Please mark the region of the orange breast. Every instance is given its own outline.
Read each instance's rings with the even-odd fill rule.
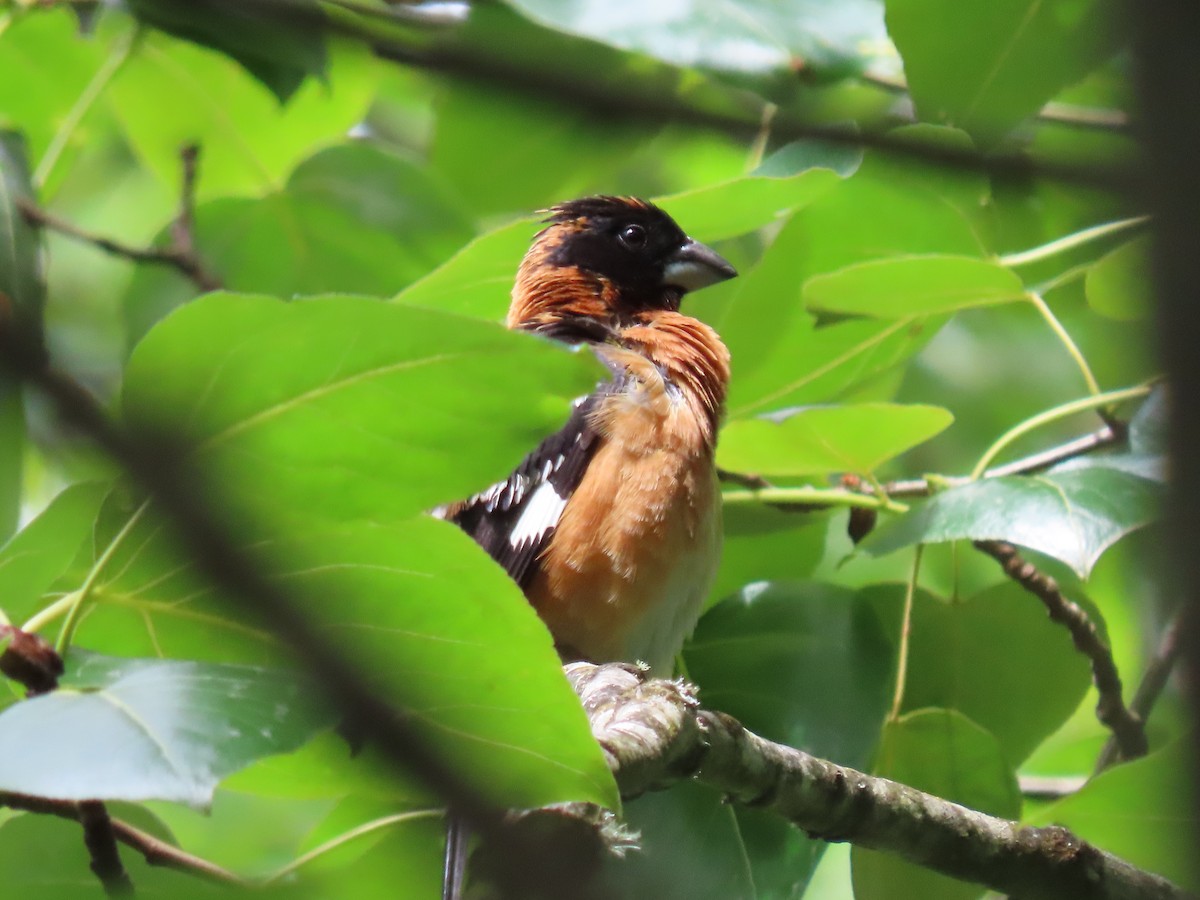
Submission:
[[[719,496],[710,443],[702,438],[702,427],[691,405],[674,397],[653,365],[633,360],[630,367],[640,377],[625,394],[610,397],[598,410],[593,423],[605,438],[562,516],[538,574],[527,593],[565,654],[595,661],[641,660],[661,674],[669,674],[675,654],[694,625],[717,568],[721,535]]]

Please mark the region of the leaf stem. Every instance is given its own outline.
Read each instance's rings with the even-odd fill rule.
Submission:
[[[369,821],[331,839],[295,859],[261,881],[261,887],[273,884],[317,858],[342,846],[358,838],[387,827],[421,818],[443,817],[445,813],[443,809],[424,809],[390,815]]]
[[[1084,229],[1030,249],[998,257],[997,261],[1002,265],[1013,268],[1041,261],[1076,248],[1092,241],[1133,228],[1140,226],[1148,222],[1150,217],[1144,215],[1114,221]]]
[[[55,644],[55,650],[61,656],[65,654],[72,641],[81,619],[83,611],[94,590],[99,579],[119,548],[140,520],[149,505],[147,500],[130,517],[93,565],[80,588],[62,600],[73,600],[66,608],[66,618]]]
[[[1082,352],[1040,294],[1035,291],[1031,290],[1026,293],[1027,298],[1034,306],[1042,316],[1080,369],[1089,392],[1093,397],[1101,393],[1099,385],[1093,373]]]
[[[109,56],[95,73],[63,120],[38,164],[32,178],[34,185],[40,188],[44,186],[75,131],[101,94],[129,58],[141,29],[137,26],[121,35]]]
[[[899,717],[903,702],[907,673],[909,643],[913,605],[922,556],[923,545],[917,544],[910,576],[906,588],[898,651],[896,683],[892,703],[887,721],[896,721]]]
[[[977,463],[970,476],[971,481],[981,477],[995,458],[1007,447],[1018,439],[1042,426],[1077,413],[1099,408],[1127,400],[1145,396],[1150,393],[1153,385],[1146,384],[1094,395],[1054,407],[1028,419],[1009,430],[990,446]]]
[[[742,490],[729,490],[722,493],[723,502],[727,505],[787,503],[785,504],[810,504],[815,507],[840,506],[887,510],[893,512],[906,512],[909,506],[887,498],[836,488],[820,488],[807,486],[772,487]]]

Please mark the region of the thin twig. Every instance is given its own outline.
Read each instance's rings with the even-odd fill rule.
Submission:
[[[103,802],[92,800],[77,803],[79,821],[83,828],[84,841],[91,857],[90,868],[100,881],[107,896],[112,897],[130,896],[134,892],[132,882],[121,861],[112,822]]]
[[[121,820],[109,818],[112,831],[117,840],[141,854],[149,865],[169,868],[213,882],[230,885],[245,885],[247,881],[214,863],[188,853]],[[80,820],[80,805],[73,802],[0,791],[0,806],[38,814],[51,815],[76,821]]]
[[[159,264],[173,267],[204,291],[216,290],[222,287],[220,279],[206,268],[195,248],[194,233],[194,204],[197,169],[198,148],[192,144],[181,151],[183,173],[180,209],[170,227],[171,243],[166,247],[138,248],[102,235],[91,233],[42,209],[25,198],[17,198],[16,202],[26,220],[33,226],[51,230],[92,245],[107,253],[141,263]]]
[[[1122,683],[1110,649],[1104,644],[1093,622],[1082,608],[1064,596],[1053,579],[1022,558],[1013,545],[1000,541],[976,541],[973,545],[1000,563],[1005,573],[1027,591],[1038,597],[1046,607],[1051,619],[1065,626],[1071,635],[1075,647],[1090,660],[1094,683],[1100,696],[1096,710],[1097,718],[1111,731],[1118,746],[1120,758],[1126,760],[1140,757],[1148,751],[1148,745],[1142,719],[1125,706],[1122,694]]]
[[[1181,616],[1178,612],[1165,629],[1155,654],[1147,666],[1129,707],[1131,713],[1143,722],[1147,720],[1164,688],[1181,654],[1180,634],[1182,629]],[[1097,760],[1094,772],[1099,773],[1118,760],[1120,747],[1113,734],[1106,743]]]

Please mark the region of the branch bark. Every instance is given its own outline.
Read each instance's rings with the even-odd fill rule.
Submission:
[[[1093,622],[1082,608],[1062,594],[1053,578],[1039,571],[1022,557],[1013,545],[999,541],[975,541],[975,547],[997,560],[1007,575],[1040,600],[1044,604],[1051,619],[1067,628],[1077,649],[1090,659],[1094,683],[1100,695],[1095,714],[1101,723],[1111,730],[1118,746],[1120,759],[1127,760],[1142,756],[1149,750],[1143,720],[1131,711],[1124,702],[1122,682],[1110,649],[1102,640]]]
[[[989,816],[889,780],[870,776],[759,737],[725,714],[701,709],[691,687],[679,681],[647,680],[637,668],[616,664],[572,663],[565,668],[588,713],[592,729],[626,798],[693,776],[732,801],[773,811],[815,837],[887,851],[939,872],[1029,900],[1177,900],[1190,896],[1167,880],[1129,864],[1057,826],[1037,828]]]

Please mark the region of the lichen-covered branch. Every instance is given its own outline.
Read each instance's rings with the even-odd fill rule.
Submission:
[[[631,666],[572,663],[566,670],[588,713],[594,733],[625,796],[630,797],[694,776],[732,801],[773,811],[813,836],[890,852],[933,870],[1031,900],[1135,900],[1161,900],[1190,896],[1169,882],[1098,849],[1058,826],[1035,828],[983,814],[895,782],[849,769],[759,737],[725,714],[701,709],[691,687],[679,682],[648,680]]]
[[[1142,720],[1127,707],[1123,698],[1123,686],[1111,651],[1101,638],[1095,625],[1083,609],[1061,593],[1054,579],[1040,571],[1021,556],[1013,545],[1000,541],[976,541],[975,546],[998,561],[1006,574],[1044,604],[1051,619],[1067,628],[1077,649],[1090,659],[1094,682],[1099,695],[1096,711],[1097,718],[1112,731],[1117,743],[1121,759],[1127,760],[1143,756],[1149,749]]]

